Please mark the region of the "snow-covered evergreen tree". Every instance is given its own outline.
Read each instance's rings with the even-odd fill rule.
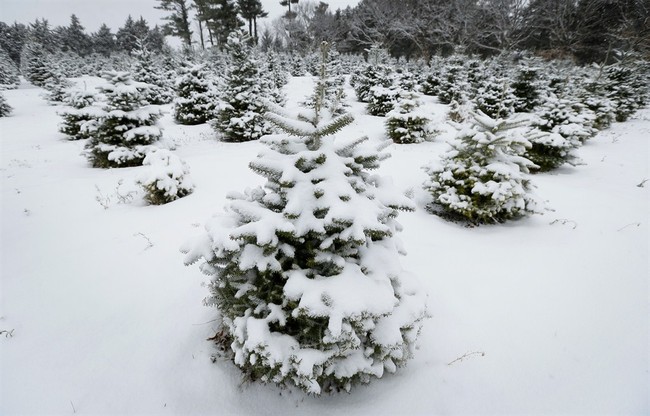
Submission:
[[[371,89],[376,86],[381,87],[389,87],[393,84],[392,69],[385,63],[388,59],[388,52],[377,45],[373,45],[368,52],[368,64],[354,75],[354,81],[351,81],[353,87],[358,101],[368,103],[372,99],[372,95]]]
[[[463,66],[456,64],[451,64],[444,69],[444,74],[441,78],[438,88],[438,97],[440,102],[444,104],[449,104],[455,100],[460,100],[462,96],[467,94],[467,90],[469,89],[468,84],[463,75]]]
[[[43,87],[46,91],[44,96],[50,104],[60,104],[64,102],[69,93],[69,89],[73,84],[59,72],[55,70],[53,71],[51,77],[46,80]]]
[[[616,112],[616,121],[623,122],[627,120],[638,108],[635,92],[633,84],[634,78],[634,74],[631,68],[624,65],[617,64],[606,67],[606,77],[605,88],[608,93],[608,98],[613,101]]]
[[[34,85],[41,87],[45,86],[49,79],[56,75],[52,69],[52,63],[49,61],[48,56],[43,46],[36,42],[28,41],[23,47],[21,55],[21,72],[26,79]]]
[[[189,169],[187,165],[184,161],[167,149],[154,149],[149,151],[144,159],[142,164],[147,167],[137,182],[145,191],[145,198],[150,204],[159,205],[168,203],[188,195],[194,190],[194,184],[189,174]]]
[[[288,83],[290,75],[283,67],[277,53],[273,52],[268,52],[266,55],[263,81],[269,83],[266,88],[269,92],[269,97],[275,104],[282,105],[286,102],[286,98],[282,88]]]
[[[585,84],[581,94],[577,97],[584,106],[594,114],[593,127],[598,130],[602,130],[609,127],[615,120],[616,114],[615,104],[611,99],[607,98],[607,93],[604,88],[604,83],[599,80],[601,79],[590,79],[585,81]]]
[[[262,136],[271,132],[271,126],[262,116],[264,109],[263,100],[269,97],[268,91],[262,90],[263,83],[259,83],[260,69],[257,54],[251,45],[251,38],[242,31],[234,31],[228,38],[227,48],[231,57],[231,66],[225,77],[225,89],[220,93],[224,103],[218,111],[212,125],[214,129],[221,133],[224,141],[240,142],[258,139]]]
[[[434,163],[423,168],[430,176],[423,186],[433,195],[433,210],[440,206],[446,211],[476,223],[485,223],[500,222],[539,211],[540,203],[532,192],[532,186],[525,174],[536,165],[522,155],[532,145],[518,128],[527,122],[510,119],[495,120],[480,112],[472,112],[472,126],[461,129],[451,144],[451,148],[442,158],[442,164]]]
[[[176,91],[177,97],[174,101],[174,118],[178,123],[186,125],[193,125],[205,123],[213,119],[215,116],[218,100],[213,86],[205,70],[204,65],[195,65],[184,70],[181,75],[176,81]]]
[[[0,117],[4,117],[9,116],[13,109],[8,103],[4,95],[0,89]]]
[[[416,279],[401,268],[398,255],[402,250],[395,234],[401,228],[395,219],[400,209],[412,210],[414,205],[408,198],[392,191],[385,181],[367,172],[377,167],[383,155],[364,143],[367,138],[339,141],[332,136],[354,120],[350,114],[334,116],[324,103],[325,78],[316,85],[316,102],[312,109],[305,109],[292,118],[277,106],[266,116],[286,133],[263,138],[268,147],[250,166],[257,173],[267,179],[266,186],[230,195],[230,217],[211,220],[206,226],[207,233],[195,242],[183,246],[187,265],[203,259],[202,271],[212,276],[210,286],[211,296],[205,301],[219,309],[219,332],[215,338],[250,379],[297,386],[312,394],[350,388],[353,384],[364,383],[402,366],[412,356],[415,341],[426,313],[426,296]]]
[[[402,90],[396,86],[385,87],[381,85],[377,85],[370,88],[370,95],[367,106],[368,114],[376,116],[384,116],[393,109],[400,93]]]
[[[160,64],[154,61],[153,55],[147,48],[145,43],[138,39],[136,50],[134,49],[133,54],[135,61],[132,69],[133,79],[138,82],[146,83],[150,86],[146,92],[145,99],[149,104],[159,105],[171,103],[174,98],[174,94],[172,82]]]
[[[100,107],[92,105],[97,101],[97,95],[95,92],[86,90],[73,90],[68,92],[65,102],[69,107],[61,110],[57,113],[64,119],[59,126],[59,131],[69,136],[69,140],[77,140],[89,138],[94,130],[96,129],[99,118],[104,115],[104,111]]]
[[[512,84],[513,93],[516,98],[514,105],[514,111],[519,112],[532,112],[540,103],[540,93],[538,84],[539,68],[527,63],[523,63],[518,67],[516,78]]]
[[[513,89],[511,88],[507,79],[500,77],[493,76],[484,78],[477,89],[475,97],[473,98],[476,108],[490,117],[495,119],[506,118],[514,113],[514,107],[517,99],[513,93]]]
[[[423,79],[420,82],[420,90],[422,94],[430,96],[437,96],[439,93],[439,86],[441,85],[440,72],[438,68],[432,68],[429,73],[425,75]]]
[[[532,146],[526,150],[525,156],[537,166],[529,168],[533,171],[545,172],[556,168],[566,163],[574,166],[581,163],[576,151],[579,147],[579,143],[558,133],[551,131],[542,131],[538,129],[534,129],[527,135]]]
[[[427,139],[430,134],[429,120],[425,114],[420,109],[419,95],[412,91],[402,90],[397,98],[394,109],[387,113],[386,127],[388,136],[396,143],[403,144],[418,143]]]
[[[552,132],[557,133],[568,139],[574,143],[575,147],[579,147],[582,143],[594,135],[596,131],[593,126],[596,116],[591,112],[575,98],[573,100],[561,99],[553,95],[544,98],[542,105],[539,106],[536,112],[540,119],[537,123],[540,130],[547,132]]]
[[[5,89],[13,89],[17,88],[20,82],[19,77],[19,73],[18,69],[13,61],[7,52],[0,46],[0,90]]]
[[[337,61],[338,53],[329,48],[329,44],[326,43],[321,46],[321,57],[324,52],[328,59],[325,65],[318,65],[316,82],[317,86],[313,94],[309,96],[303,105],[309,108],[312,108],[319,103],[326,107],[336,115],[344,114],[347,111],[344,103],[345,93],[343,89],[344,79],[340,73],[340,68]],[[322,98],[320,98],[321,93],[322,88]]]
[[[107,101],[103,109],[105,113],[100,118],[96,129],[93,133],[86,147],[86,155],[94,167],[104,168],[137,166],[141,165],[149,146],[161,137],[161,131],[155,124],[160,115],[160,110],[158,106],[146,105],[143,91],[149,88],[147,84],[134,82],[129,72],[107,71],[102,76],[108,82],[101,86],[100,90],[106,97]]]

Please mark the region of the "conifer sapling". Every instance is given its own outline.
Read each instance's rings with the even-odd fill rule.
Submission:
[[[398,255],[402,250],[394,234],[401,228],[395,219],[399,210],[413,210],[413,203],[406,197],[392,191],[387,182],[369,173],[383,157],[377,150],[365,144],[366,138],[351,140],[335,139],[335,134],[354,120],[350,114],[332,115],[336,104],[326,101],[327,75],[323,61],[312,104],[294,117],[273,104],[266,117],[285,133],[263,138],[268,148],[249,166],[268,181],[263,187],[230,195],[229,218],[211,220],[206,226],[206,234],[183,248],[188,264],[203,259],[202,270],[211,276],[210,297],[205,301],[219,310],[219,332],[216,337],[234,361],[250,379],[297,386],[312,394],[349,388],[354,384],[394,371],[412,355],[415,341],[426,313],[426,297],[415,278],[401,268]],[[323,54],[326,61],[327,44],[323,44]]]

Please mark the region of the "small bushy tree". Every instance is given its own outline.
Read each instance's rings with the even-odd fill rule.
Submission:
[[[97,126],[97,122],[104,112],[100,107],[92,105],[97,101],[97,96],[95,92],[86,90],[71,90],[64,101],[69,107],[57,112],[64,119],[59,126],[59,131],[69,136],[70,140],[88,139]]]
[[[159,107],[147,105],[143,91],[149,88],[147,84],[134,82],[129,72],[107,71],[102,76],[108,82],[99,88],[106,97],[106,103],[103,109],[104,113],[99,120],[97,127],[89,141],[86,148],[86,155],[94,167],[106,168],[119,167],[140,166],[151,144],[160,139],[161,131],[155,124],[161,113]]]
[[[4,95],[0,89],[0,117],[6,117],[10,115],[13,109],[8,103]]]
[[[384,87],[379,85],[377,86],[373,86],[370,90],[370,97],[367,106],[368,114],[376,116],[384,116],[393,109],[401,91],[397,86]]]
[[[516,98],[506,78],[493,76],[484,78],[479,86],[473,99],[476,108],[490,117],[495,119],[506,118],[514,113],[514,107],[516,102]]]
[[[395,219],[400,209],[414,209],[409,199],[389,189],[388,184],[367,171],[377,167],[382,157],[378,151],[364,144],[365,138],[339,142],[333,135],[354,120],[349,113],[335,117],[324,99],[327,80],[321,77],[316,86],[314,106],[293,117],[275,105],[266,116],[284,133],[263,139],[268,147],[249,167],[266,179],[264,187],[230,195],[230,216],[222,222],[216,218],[206,225],[207,233],[194,243],[185,246],[186,264],[204,259],[203,271],[211,275],[210,296],[205,302],[219,309],[219,332],[215,338],[250,379],[297,386],[312,394],[351,388],[353,384],[364,383],[402,366],[412,356],[415,341],[426,313],[426,297],[415,278],[401,269],[398,256],[401,250],[395,235],[400,228]]]
[[[176,91],[177,97],[174,101],[174,117],[177,122],[184,125],[193,125],[205,123],[214,118],[218,102],[214,88],[208,77],[204,65],[194,65],[183,72],[176,82]]]
[[[20,83],[19,77],[19,73],[18,69],[13,61],[7,52],[0,46],[0,90],[5,89],[13,89],[17,88]]]
[[[194,188],[194,184],[189,174],[189,169],[187,165],[184,161],[167,149],[154,149],[149,151],[143,161],[143,165],[147,167],[137,182],[145,190],[145,198],[150,204],[157,205],[165,204],[186,196],[193,192]]]
[[[173,81],[169,79],[168,73],[164,70],[162,65],[154,60],[153,55],[142,41],[138,40],[136,49],[132,52],[135,59],[132,70],[133,78],[135,81],[148,84],[149,86],[145,93],[145,99],[149,104],[160,105],[171,103],[174,98]]]
[[[387,113],[386,127],[388,136],[394,143],[405,144],[418,143],[427,139],[431,133],[429,125],[429,120],[426,116],[420,109],[419,97],[417,93],[411,91],[401,90],[393,110]]]
[[[26,79],[35,86],[44,87],[50,79],[56,76],[53,65],[48,58],[48,55],[42,45],[36,42],[30,41],[23,46],[21,57],[21,72]]]
[[[495,120],[480,112],[472,112],[472,125],[460,130],[449,151],[443,155],[441,164],[432,164],[424,168],[430,177],[425,183],[424,188],[432,194],[434,204],[431,209],[436,210],[440,207],[447,213],[477,223],[491,223],[503,221],[539,211],[540,203],[532,191],[532,185],[526,175],[535,165],[523,156],[525,152],[531,145],[527,138],[516,128],[524,126],[526,121],[506,120]]]
[[[231,66],[225,77],[225,87],[221,94],[223,102],[212,125],[217,132],[221,133],[224,141],[240,142],[258,139],[262,136],[271,132],[271,126],[262,116],[264,109],[263,101],[269,96],[268,91],[264,91],[262,87],[264,83],[259,83],[260,72],[256,52],[252,47],[250,37],[241,31],[234,31],[228,38],[227,48],[231,57]]]

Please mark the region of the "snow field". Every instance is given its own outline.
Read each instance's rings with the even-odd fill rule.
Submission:
[[[173,123],[170,105],[160,123],[167,142],[176,144],[175,153],[188,164],[196,188],[191,195],[163,206],[146,206],[132,184],[146,167],[104,170],[90,168],[81,153],[83,142],[69,142],[57,130],[57,111],[38,96],[43,91],[33,87],[4,91],[14,115],[0,119],[2,188],[0,330],[14,330],[13,337],[0,338],[0,414],[377,414],[648,414],[648,396],[648,257],[649,183],[639,186],[648,174],[650,110],[646,109],[626,123],[617,123],[587,142],[577,153],[587,165],[532,176],[538,194],[553,211],[500,225],[469,228],[436,217],[423,210],[429,196],[419,187],[427,176],[419,167],[439,157],[453,133],[446,125],[433,142],[388,147],[393,157],[384,162],[378,173],[389,176],[399,188],[413,192],[419,210],[401,214],[398,220],[405,228],[400,236],[408,253],[401,265],[418,276],[428,290],[431,318],[425,322],[415,359],[398,372],[344,394],[314,397],[257,384],[240,386],[240,371],[229,362],[210,363],[213,310],[200,304],[207,293],[197,267],[184,267],[179,247],[197,233],[211,214],[222,212],[226,194],[262,183],[247,165],[263,147],[259,142],[219,143],[208,125],[180,126]],[[351,90],[347,93],[356,121],[339,135],[384,140],[384,118],[367,116]],[[293,78],[287,88],[289,105],[294,105],[311,90],[310,78]],[[434,120],[443,120],[446,107],[422,97]],[[98,80],[86,77],[80,81],[91,85]]]

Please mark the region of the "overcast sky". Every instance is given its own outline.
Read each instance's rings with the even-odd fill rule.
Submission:
[[[135,18],[144,17],[152,26],[161,23],[161,18],[166,13],[153,8],[160,3],[156,0],[0,0],[0,21],[10,24],[14,22],[25,23],[33,22],[37,18],[46,18],[50,23],[52,27],[69,24],[70,14],[76,14],[87,32],[94,32],[100,27],[102,23],[106,23],[114,32],[121,27],[129,14]],[[269,12],[269,18],[279,17],[286,9],[280,5],[278,0],[262,0],[263,8]],[[350,5],[356,5],[360,0],[328,0],[327,2],[332,10]]]

